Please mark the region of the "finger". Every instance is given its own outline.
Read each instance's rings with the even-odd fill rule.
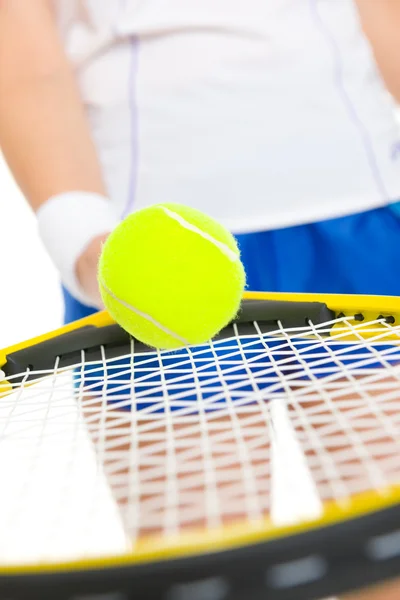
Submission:
[[[398,600],[400,597],[400,579],[396,579],[395,581],[381,586],[374,586],[373,588],[364,590],[344,597],[340,600]]]

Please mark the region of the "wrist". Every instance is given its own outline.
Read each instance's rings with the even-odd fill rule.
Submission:
[[[94,239],[108,234],[118,224],[119,219],[108,199],[98,194],[76,191],[61,194],[51,198],[40,207],[37,214],[39,234],[47,250],[60,274],[63,284],[72,295],[86,305],[93,306],[93,297],[85,291],[83,282],[78,271],[78,261]]]

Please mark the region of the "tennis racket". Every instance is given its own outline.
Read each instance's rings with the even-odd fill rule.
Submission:
[[[239,316],[210,343],[169,352],[154,351],[129,336],[104,311],[48,334],[0,352],[0,597],[15,600],[29,598],[123,600],[142,598],[155,600],[305,600],[322,598],[390,579],[400,573],[400,299],[389,297],[303,295],[246,293]]]

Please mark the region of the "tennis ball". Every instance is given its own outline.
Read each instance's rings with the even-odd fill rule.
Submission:
[[[212,338],[237,314],[245,284],[245,275],[236,243],[233,237],[222,225],[199,211],[182,205],[169,203],[155,205],[138,211],[130,215],[117,226],[107,239],[103,247],[99,262],[98,277],[100,292],[105,306],[113,318],[129,333],[144,344],[161,349],[173,349],[187,345],[204,343]]]

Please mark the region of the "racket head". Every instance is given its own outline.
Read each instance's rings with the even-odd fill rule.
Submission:
[[[107,328],[116,327],[106,312],[97,314],[44,337],[0,352],[0,367],[6,375],[0,383],[0,395],[5,411],[2,422],[17,428],[10,436],[18,448],[21,424],[40,398],[51,407],[62,379],[62,403],[67,389],[71,392],[71,368],[75,374],[75,401],[102,469],[103,484],[113,490],[123,531],[114,551],[81,549],[67,558],[47,553],[22,562],[2,561],[0,588],[22,596],[27,589],[48,590],[59,584],[70,593],[84,589],[134,592],[144,588],[154,598],[206,592],[222,598],[268,590],[272,598],[318,597],[394,575],[399,566],[397,552],[382,559],[367,548],[395,546],[399,502],[398,433],[399,334],[400,306],[397,298],[264,294],[246,294],[241,317],[207,347],[195,347],[172,353],[151,352],[123,336],[123,351]],[[283,495],[292,496],[293,515],[284,517],[273,509],[273,491],[288,485]],[[129,364],[115,395],[105,374],[122,359]],[[288,461],[304,478],[307,493],[293,501],[299,491],[299,480],[290,473]],[[48,367],[36,369],[29,360],[33,353],[42,361],[50,346]],[[79,462],[75,422],[75,436],[68,443],[75,461]],[[28,365],[16,374],[21,356],[28,351]],[[42,444],[47,434],[44,428],[34,434]],[[72,407],[61,404],[59,410],[69,415]],[[38,412],[36,426],[43,426],[43,416]],[[98,382],[88,381],[87,369]],[[68,489],[73,489],[74,479],[68,478]],[[286,443],[288,433],[297,443]],[[134,485],[142,486],[144,493],[138,493]],[[53,453],[59,442],[51,441]]]

